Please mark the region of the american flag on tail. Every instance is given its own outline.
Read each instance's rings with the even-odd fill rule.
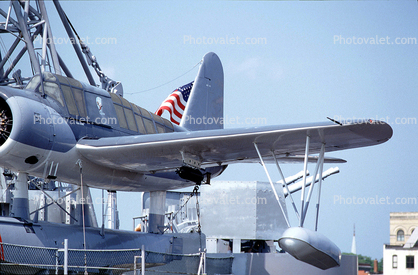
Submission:
[[[167,110],[170,114],[170,118],[173,123],[179,125],[182,117],[193,85],[193,81],[179,88],[174,91],[166,98],[158,109],[154,114],[161,116],[164,110]]]

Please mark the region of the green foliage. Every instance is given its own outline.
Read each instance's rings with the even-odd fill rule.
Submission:
[[[358,263],[361,264],[370,264],[371,268],[372,266],[371,273],[372,275],[373,273],[374,261],[375,260],[370,257],[359,254],[357,254],[358,260]],[[378,260],[378,273],[383,272],[383,258],[381,258],[379,262]],[[356,255],[356,254],[350,253],[341,253],[344,255]]]
[[[373,267],[373,261],[375,261],[371,259],[371,257],[361,255],[361,254],[356,255],[358,256],[358,263],[369,264]]]
[[[382,257],[378,263],[378,270],[379,272],[383,272],[383,259]]]

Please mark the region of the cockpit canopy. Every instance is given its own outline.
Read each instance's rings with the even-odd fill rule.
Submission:
[[[62,115],[74,120],[93,121],[94,124],[103,124],[112,127],[116,127],[128,133],[136,132],[142,134],[168,133],[174,131],[173,124],[168,120],[146,110],[132,103],[115,93],[110,93],[106,91],[80,82],[74,79],[58,75],[53,74],[49,72],[44,72],[42,86],[41,84],[41,75],[36,75],[30,80],[25,89],[34,91],[53,99],[55,104],[59,110],[56,110]],[[102,112],[102,106],[106,111]]]

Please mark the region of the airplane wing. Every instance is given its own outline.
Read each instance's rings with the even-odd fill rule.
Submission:
[[[312,124],[256,127],[251,128],[210,130],[198,131],[178,132],[162,134],[128,136],[93,139],[83,139],[78,142],[77,147],[82,156],[97,164],[116,169],[122,169],[144,173],[173,170],[183,165],[183,159],[194,159],[201,163],[202,167],[207,167],[240,162],[260,162],[254,146],[255,142],[266,161],[273,161],[272,150],[280,161],[303,160],[306,143],[306,136],[310,135],[310,147],[309,154],[319,153],[322,144],[325,143],[325,152],[329,152],[375,145],[386,142],[392,135],[392,128],[384,122],[367,120],[347,123],[343,122],[337,123],[327,122]]]

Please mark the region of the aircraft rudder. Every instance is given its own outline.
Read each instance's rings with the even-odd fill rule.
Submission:
[[[180,126],[190,130],[201,130],[222,129],[224,123],[223,118],[224,82],[223,68],[219,58],[215,53],[209,52],[204,56],[198,73],[194,82],[190,97],[187,104]]]

